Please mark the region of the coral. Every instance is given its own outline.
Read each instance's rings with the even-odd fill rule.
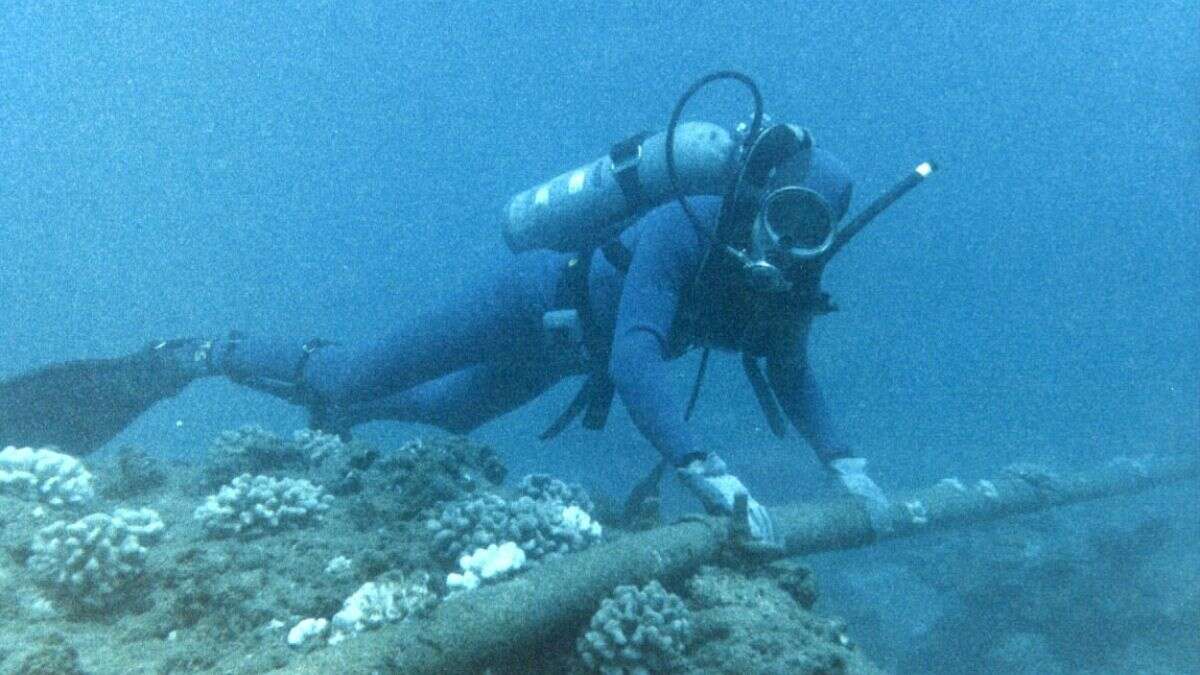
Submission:
[[[519,494],[541,501],[559,501],[565,506],[577,506],[585,512],[592,513],[596,511],[595,505],[585,489],[577,484],[569,484],[545,474],[529,474],[522,479],[518,486]]]
[[[692,637],[692,626],[690,612],[679,597],[666,591],[656,580],[639,589],[635,586],[618,586],[611,597],[603,600],[600,608],[592,618],[588,629],[576,644],[577,652],[585,665],[594,672],[609,673],[642,673],[679,671],[685,666],[685,654]]]
[[[117,508],[113,515],[114,520],[123,524],[124,528],[134,535],[143,543],[156,543],[165,529],[165,525],[158,513],[152,509],[148,508],[135,509]]]
[[[52,633],[44,639],[41,645],[33,651],[27,654],[15,671],[24,675],[83,675],[84,671],[80,667],[77,649],[70,645],[62,634]]]
[[[286,640],[289,646],[299,648],[310,647],[320,638],[324,636],[329,627],[329,621],[323,618],[304,618],[291,628],[287,634]]]
[[[51,589],[68,602],[85,608],[98,609],[107,607],[123,597],[143,574],[147,549],[141,544],[154,542],[162,532],[163,524],[157,513],[149,509],[134,511],[119,509],[112,515],[95,513],[69,524],[61,519],[38,531],[31,548],[32,552],[26,563],[36,580]]]
[[[207,496],[205,503],[195,509],[194,516],[211,536],[224,536],[233,535],[250,536],[295,526],[303,526],[321,518],[322,513],[328,509],[333,497],[324,493],[323,489],[303,479],[278,479],[261,475],[252,477],[248,474],[241,474],[216,494]]]
[[[561,512],[564,525],[572,535],[589,542],[600,538],[602,534],[602,528],[600,524],[592,519],[589,513],[577,506],[571,505],[563,508]]]
[[[288,537],[273,537],[255,541],[252,546],[237,538],[202,542],[171,554],[155,572],[162,600],[141,623],[176,630],[192,639],[200,639],[210,644],[232,645],[261,630],[272,621],[305,617],[330,617],[358,584],[348,578],[332,577],[323,573],[328,557],[321,540],[343,538],[335,532],[323,534],[303,529]],[[269,640],[278,649],[287,650],[282,636],[277,634]]]
[[[525,552],[514,542],[506,542],[500,545],[492,544],[485,548],[480,548],[469,554],[462,556],[459,562],[461,573],[452,573],[447,576],[446,584],[449,588],[459,590],[471,590],[479,586],[481,582],[506,575],[523,567],[527,559]]]
[[[0,451],[0,492],[12,494],[22,498],[41,501],[55,506],[80,504],[93,498],[92,475],[77,458],[46,448],[15,447],[9,446]]]
[[[303,429],[294,432],[290,445],[294,452],[305,459],[310,465],[317,465],[329,458],[335,457],[344,452],[346,446],[337,435],[330,434],[317,430]]]
[[[818,599],[818,591],[811,569],[805,565],[796,561],[775,562],[762,570],[764,576],[775,581],[778,586],[795,600],[797,604],[805,609],[811,609]]]
[[[385,624],[421,614],[436,604],[438,598],[429,587],[430,576],[423,572],[418,572],[407,576],[399,573],[389,573],[374,581],[365,583],[343,601],[341,608],[331,619],[317,618],[304,618],[289,630],[286,639],[289,646],[305,649],[313,647],[327,635],[329,644],[333,645],[362,632],[376,628]]]
[[[119,449],[116,460],[116,470],[110,477],[102,476],[102,493],[107,497],[115,499],[124,499],[142,495],[162,487],[166,481],[166,474],[161,467],[158,460],[141,448],[125,444]]]
[[[526,496],[510,501],[489,493],[447,504],[438,516],[427,521],[426,526],[433,533],[434,547],[446,561],[456,561],[464,554],[496,544],[512,541],[522,548],[531,561],[584,549],[600,538],[602,528],[576,506],[564,506],[560,501],[539,501]]]
[[[752,578],[728,569],[706,567],[686,583],[686,595],[695,637],[688,655],[691,671],[710,673],[788,673],[815,675],[838,673],[879,673],[854,649],[842,623],[817,616],[801,607],[790,594],[768,578]]]
[[[473,493],[493,488],[503,482],[508,471],[490,448],[470,441],[462,437],[450,436],[418,439],[406,443],[381,461],[377,462],[366,479],[368,483],[389,494],[387,508],[389,516],[406,520],[418,515],[421,511],[442,502],[462,499]]]
[[[303,464],[303,458],[296,449],[274,434],[256,425],[246,425],[237,430],[222,432],[214,441],[208,450],[205,460],[204,473],[206,486],[211,488],[219,486],[244,473],[258,474],[288,466]]]
[[[353,561],[347,557],[339,555],[329,561],[324,570],[326,574],[337,577],[347,577],[352,574],[353,566]]]
[[[363,631],[425,612],[437,602],[437,597],[429,588],[430,577],[427,573],[419,572],[409,576],[398,575],[394,578],[386,578],[364,584],[344,601],[342,609],[331,618],[332,632],[328,642],[334,644]]]
[[[387,489],[384,485],[367,485],[367,471],[379,461],[380,452],[373,447],[357,442],[343,443],[339,437],[321,432],[302,430],[295,433],[289,445],[294,448],[296,455],[303,458],[306,465],[304,469],[307,476],[324,486],[328,492],[336,496],[344,496],[362,493],[367,487]]]

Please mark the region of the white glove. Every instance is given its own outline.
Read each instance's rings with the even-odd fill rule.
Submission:
[[[891,512],[891,504],[882,490],[865,472],[867,459],[859,457],[845,457],[832,461],[829,466],[846,492],[858,499],[866,509],[875,530],[882,533],[892,531]]]
[[[750,497],[744,484],[736,477],[729,473],[723,460],[713,452],[702,459],[698,459],[676,470],[680,480],[702,503],[708,512],[718,515],[732,515],[736,496],[747,495],[748,529],[753,542],[775,546],[779,544],[771,518],[766,508]]]

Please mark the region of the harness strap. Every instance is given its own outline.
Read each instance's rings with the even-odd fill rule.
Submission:
[[[627,273],[632,263],[633,253],[617,236],[611,239],[600,248],[607,262],[623,274]]]
[[[590,376],[582,386],[565,409],[555,419],[538,437],[542,441],[554,438],[569,426],[571,422],[581,414],[587,406],[590,390],[589,385],[591,381]]]
[[[596,331],[588,291],[588,279],[592,260],[596,249],[591,249],[569,259],[564,275],[564,281],[571,304],[577,311],[583,327],[585,344],[592,361],[592,371],[568,406],[539,437],[542,441],[555,437],[580,415],[584,414],[583,424],[585,428],[596,430],[602,428],[606,423],[616,389],[607,373],[608,361],[607,354],[609,350],[605,338]],[[606,245],[605,250],[611,250],[614,258],[619,261],[622,251],[631,258],[626,248],[618,243],[619,248]],[[617,265],[606,252],[611,264]]]
[[[703,347],[700,361],[687,403],[684,417],[685,421],[689,420],[694,410],[699,397],[706,373],[711,351],[709,346]]]
[[[630,213],[642,210],[647,204],[646,195],[639,178],[637,170],[641,160],[643,143],[650,133],[643,131],[613,145],[610,150],[609,156],[614,178],[628,205]]]
[[[583,385],[583,390],[587,392],[586,405],[583,422],[584,427],[593,430],[602,429],[605,425],[610,411],[615,389],[608,372],[610,346],[605,336],[600,334],[596,328],[588,290],[588,280],[591,262],[594,257],[594,249],[583,255],[576,277],[576,303],[583,329],[584,339],[592,364],[592,371]],[[620,250],[628,254],[628,250],[614,237]],[[607,258],[609,250],[618,250],[607,244],[604,249]]]
[[[786,434],[786,426],[783,415],[778,402],[759,366],[757,358],[743,351],[742,358],[743,367],[756,397],[771,430],[776,437],[783,438]]]
[[[615,394],[615,386],[608,374],[605,367],[603,374],[594,373],[588,377],[588,382],[592,383],[589,394],[588,402],[582,422],[583,427],[590,430],[598,430],[603,429],[607,421]]]

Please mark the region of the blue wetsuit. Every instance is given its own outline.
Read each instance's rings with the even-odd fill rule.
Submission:
[[[572,300],[564,275],[570,255],[543,250],[513,256],[503,265],[476,278],[476,283],[456,300],[436,310],[403,318],[393,331],[377,339],[313,350],[301,370],[306,397],[350,410],[352,420],[389,419],[422,422],[462,434],[524,404],[565,377],[584,373],[577,360],[567,359],[544,338],[543,315],[548,311],[571,308]],[[667,362],[675,356],[671,331],[682,302],[692,284],[716,219],[721,200],[710,197],[689,200],[708,230],[701,235],[675,202],[652,210],[619,236],[633,257],[626,273],[615,268],[600,251],[594,251],[588,278],[588,294],[594,332],[611,338],[608,370],[617,393],[638,429],[665,457],[678,465],[699,451],[684,421],[684,398],[667,382]],[[803,313],[793,343],[768,356],[767,377],[783,411],[825,462],[849,454],[836,435],[806,357],[808,326],[813,313]],[[242,337],[231,349],[218,349],[220,368],[236,380],[293,382],[297,375],[297,340]],[[816,150],[806,185],[822,194],[839,220],[848,207],[851,183],[842,165],[830,154]]]

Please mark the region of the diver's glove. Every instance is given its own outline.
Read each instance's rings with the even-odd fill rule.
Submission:
[[[857,499],[867,511],[876,532],[884,533],[892,531],[891,504],[882,490],[865,472],[867,460],[861,457],[843,457],[829,462],[829,468],[845,491]]]
[[[733,515],[736,498],[744,494],[747,499],[747,525],[752,544],[777,547],[781,544],[775,532],[773,523],[767,509],[750,497],[746,488],[740,480],[728,472],[725,462],[714,452],[701,459],[696,459],[677,469],[677,474],[682,483],[700,500],[708,512],[715,515]]]

